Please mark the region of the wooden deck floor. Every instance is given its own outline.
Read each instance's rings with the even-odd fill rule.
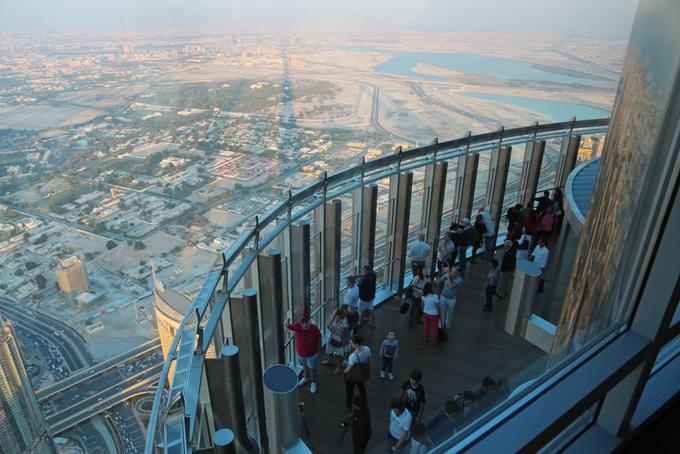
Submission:
[[[477,264],[467,268],[467,274],[459,294],[448,342],[437,346],[421,343],[422,325],[409,329],[407,315],[399,315],[399,304],[392,300],[380,305],[376,311],[376,329],[362,327],[360,333],[372,351],[371,378],[367,384],[367,390],[372,422],[373,436],[367,452],[387,452],[386,436],[389,420],[389,402],[400,395],[400,388],[413,368],[421,369],[424,374],[423,384],[425,388],[427,401],[423,421],[427,421],[439,411],[445,401],[457,393],[478,388],[484,376],[506,377],[512,389],[543,370],[546,354],[524,340],[507,334],[503,330],[506,308],[506,300],[495,299],[493,313],[481,312],[484,299],[485,276],[489,266],[486,261],[478,259]],[[350,432],[341,448],[337,444],[341,422],[345,414],[343,378],[325,366],[319,366],[319,388],[316,395],[311,395],[307,386],[300,390],[300,398],[305,404],[305,417],[312,439],[306,441],[315,453],[352,452]],[[395,364],[395,381],[382,380],[377,376],[381,366],[378,349],[388,330],[395,330],[400,343],[400,352]]]

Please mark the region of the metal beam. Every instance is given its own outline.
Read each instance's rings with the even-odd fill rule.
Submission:
[[[527,142],[523,165],[522,174],[520,181],[520,190],[518,193],[518,201],[524,207],[535,199],[541,168],[543,156],[545,148],[545,141],[541,140],[539,141]]]
[[[497,234],[502,214],[503,204],[505,194],[511,154],[511,146],[503,146],[498,149],[492,150],[490,160],[486,194],[486,202],[495,226]]]
[[[387,234],[385,252],[386,261],[385,272],[385,281],[390,290],[396,293],[400,293],[404,287],[404,278],[409,227],[409,220],[413,180],[413,172],[408,172],[390,176],[390,185]]]
[[[374,260],[375,238],[378,186],[375,184],[370,184],[354,190],[352,203],[353,209],[353,233],[352,255],[354,266],[354,274],[359,274],[360,270],[363,265],[369,265],[372,269]]]
[[[425,241],[432,246],[432,250],[436,251],[440,235],[444,200],[446,188],[446,182],[448,165],[448,161],[441,161],[426,166],[424,193],[425,199],[422,208],[423,209],[421,217],[424,221]],[[430,257],[430,262],[426,264],[426,268],[434,271],[436,255],[433,252]]]
[[[579,148],[581,141],[581,135],[575,135],[573,136],[566,136],[562,138],[555,184],[558,187],[565,187],[567,179],[569,175],[575,167]]]
[[[473,207],[474,195],[479,159],[479,154],[467,154],[458,158],[458,171],[456,181],[456,186],[454,190],[454,198],[453,221],[459,223],[466,217],[470,217]]]

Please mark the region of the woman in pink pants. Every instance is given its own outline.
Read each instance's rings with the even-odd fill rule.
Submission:
[[[423,305],[423,318],[424,322],[423,335],[423,342],[428,343],[429,332],[432,331],[434,345],[437,345],[439,341],[438,335],[440,316],[440,305],[439,296],[433,292],[433,286],[431,282],[427,282],[424,287],[422,299]]]

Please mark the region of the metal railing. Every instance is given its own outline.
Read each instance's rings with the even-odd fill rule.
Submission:
[[[163,444],[164,420],[174,406],[184,404],[186,395],[197,396],[198,390],[184,389],[180,383],[168,383],[168,376],[172,362],[176,363],[180,357],[180,346],[189,343],[194,346],[192,355],[186,356],[192,364],[186,366],[187,370],[194,369],[198,360],[200,366],[222,321],[222,314],[239,284],[259,255],[294,223],[306,217],[328,201],[349,193],[353,190],[399,173],[420,168],[436,162],[450,160],[464,155],[488,151],[502,146],[566,137],[577,134],[583,135],[601,133],[607,130],[609,118],[541,124],[474,135],[468,134],[462,138],[407,150],[399,149],[397,153],[369,161],[362,160],[361,164],[330,175],[325,174],[319,181],[294,193],[289,191],[285,199],[264,215],[255,217],[253,224],[222,254],[222,263],[219,271],[212,273],[181,322],[165,360],[149,420],[145,453],[150,454]],[[181,425],[181,449],[192,445],[192,437],[197,429],[186,423]],[[325,302],[316,311],[325,316]],[[292,349],[291,338],[285,341],[286,350]],[[294,358],[294,353],[287,352],[286,358]],[[342,256],[343,267],[346,262]]]

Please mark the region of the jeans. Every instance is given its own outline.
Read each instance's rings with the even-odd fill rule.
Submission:
[[[495,244],[495,235],[492,235],[488,236],[484,236],[484,240],[485,256],[488,260],[492,258],[494,254]]]
[[[464,273],[465,270],[466,258],[467,247],[461,246],[459,246],[457,251],[458,259],[458,267],[461,273]]]
[[[364,382],[358,381],[358,382],[347,380],[345,380],[346,396],[346,408],[352,408],[352,399],[354,394],[354,390],[355,386],[359,389],[359,394],[363,397],[366,402],[367,398],[366,390]]]
[[[451,328],[453,317],[453,313],[456,303],[456,299],[450,299],[442,296],[440,298],[441,312],[441,316],[442,326],[447,329]]]
[[[384,371],[388,373],[392,373],[393,371],[393,366],[394,358],[392,357],[382,356],[383,363],[382,367],[382,371]]]
[[[439,338],[438,339],[439,323],[440,317],[437,315],[423,314],[424,321],[423,334],[423,339],[426,343],[429,337],[428,335],[431,330],[434,344],[438,344]]]
[[[493,298],[496,293],[496,287],[487,285],[486,288],[486,307],[490,310],[492,310],[493,306],[492,307],[493,302]]]

